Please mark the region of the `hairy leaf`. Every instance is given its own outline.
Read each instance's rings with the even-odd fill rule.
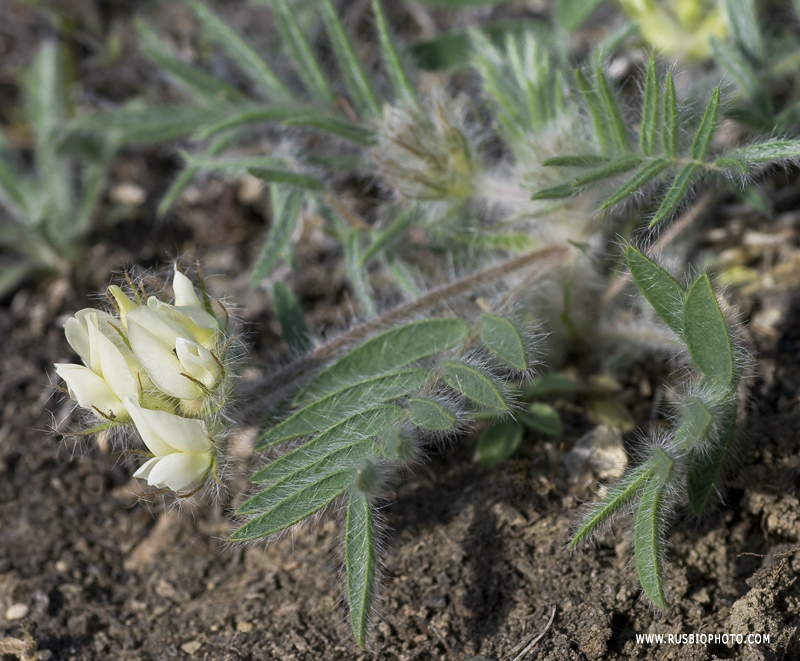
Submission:
[[[702,274],[691,286],[686,296],[683,309],[683,335],[693,361],[702,372],[724,386],[732,385],[734,377],[734,361],[733,348],[726,324],[707,274]]]
[[[365,648],[375,588],[375,546],[373,526],[373,515],[371,505],[367,495],[351,490],[347,511],[345,537],[345,547],[347,582],[347,596],[351,626],[356,642],[361,648]]]
[[[291,289],[281,281],[276,281],[273,286],[273,297],[275,310],[282,330],[282,337],[288,344],[291,354],[295,357],[299,357],[309,352],[313,347],[313,340],[309,329],[306,323],[303,311],[297,299]]]
[[[663,107],[662,118],[663,122],[662,141],[662,148],[666,156],[672,158],[677,158],[678,154],[679,122],[676,97],[672,72],[668,71],[666,75],[663,102]]]
[[[523,411],[518,414],[521,422],[530,429],[553,436],[560,436],[563,432],[563,425],[557,410],[548,404],[541,402],[533,402]]]
[[[408,403],[409,418],[414,424],[423,429],[433,432],[452,431],[457,426],[457,418],[455,414],[443,405],[434,400],[426,398],[411,398]]]
[[[659,608],[666,609],[666,603],[663,584],[663,543],[661,539],[661,530],[665,492],[665,486],[659,479],[651,479],[644,490],[637,510],[634,534],[634,551],[636,570],[644,592],[653,604]]]
[[[370,286],[361,264],[361,248],[360,244],[361,234],[358,228],[354,228],[349,231],[345,245],[345,256],[348,278],[363,315],[368,318],[375,317],[377,313],[377,306],[370,290]]]
[[[451,349],[463,341],[470,329],[469,324],[458,318],[435,318],[411,323],[383,332],[362,344],[319,373],[297,396],[296,404],[301,405],[334,392],[344,384],[400,369],[426,357]]]
[[[353,468],[346,468],[320,477],[311,482],[287,484],[283,482],[269,490],[269,496],[265,491],[258,495],[259,501],[254,501],[250,509],[249,501],[240,508],[241,514],[252,514],[263,511],[251,521],[238,529],[231,536],[230,541],[243,541],[257,539],[277,532],[298,523],[321,509],[348,490],[352,482],[354,474]]]
[[[77,131],[88,131],[109,134],[123,144],[142,145],[170,140],[190,134],[202,126],[219,120],[221,109],[194,105],[165,105],[149,108],[128,106],[109,111],[95,113],[72,122],[70,129]]]
[[[407,101],[413,105],[417,104],[414,88],[392,38],[387,20],[381,5],[381,0],[372,0],[372,7],[375,18],[382,55],[388,76],[398,98]]]
[[[280,107],[234,108],[222,118],[198,129],[193,137],[199,140],[204,140],[224,131],[247,124],[264,121],[283,121],[291,118],[306,110],[293,106],[287,107]]]
[[[666,271],[632,246],[628,246],[626,250],[626,259],[634,281],[640,291],[647,299],[661,318],[673,331],[679,335],[683,334],[683,307],[686,293],[682,286]]]
[[[700,124],[695,134],[691,148],[691,158],[697,161],[701,161],[705,157],[711,142],[716,125],[720,98],[720,91],[718,86],[714,92],[710,101],[705,111]]]
[[[605,200],[599,208],[602,210],[608,208],[621,201],[630,195],[635,193],[655,179],[672,164],[667,158],[659,158],[644,163],[632,177]]]
[[[722,415],[717,418],[716,425],[719,431],[719,436],[710,448],[702,448],[692,454],[689,473],[687,477],[687,487],[690,506],[697,517],[702,516],[710,499],[715,487],[720,479],[726,462],[729,449],[734,437],[737,412],[737,400],[735,391],[732,391],[724,405]]]
[[[255,288],[268,276],[277,262],[284,248],[289,242],[296,223],[303,194],[300,190],[290,190],[284,197],[277,186],[272,186],[271,191],[273,202],[273,223],[269,231],[264,245],[253,269],[251,276],[251,286]]]
[[[618,154],[624,154],[630,151],[629,144],[629,139],[626,126],[617,100],[610,86],[602,66],[598,66],[596,70],[596,79],[598,87],[603,111],[605,118],[611,137],[614,152]]]
[[[171,75],[177,84],[199,101],[207,103],[220,104],[227,102],[246,102],[246,97],[240,91],[218,79],[182,61],[171,54],[169,50],[153,30],[141,20],[137,18],[136,27],[144,52],[154,63]]]
[[[569,32],[575,32],[591,15],[597,8],[601,4],[602,0],[558,0],[556,4],[555,13],[555,17],[557,24]]]
[[[299,188],[315,191],[324,190],[324,184],[319,180],[311,176],[286,170],[258,167],[251,167],[246,170],[250,175],[267,182],[277,184],[285,184]]]
[[[651,53],[646,74],[644,95],[642,103],[642,114],[640,132],[640,149],[645,156],[652,156],[655,152],[660,135],[660,129],[658,121],[659,115],[660,98],[656,67],[655,56]]]
[[[303,407],[288,418],[263,434],[256,444],[256,449],[260,450],[283,441],[302,436],[320,433],[361,412],[387,402],[410,395],[424,386],[431,373],[428,369],[416,368],[366,378],[333,391]]]
[[[675,209],[691,187],[693,178],[699,167],[696,162],[690,162],[685,165],[679,170],[665,196],[650,222],[649,226],[652,228],[667,217]]]
[[[715,37],[711,37],[711,43],[716,62],[720,64],[734,79],[739,85],[742,90],[765,118],[772,118],[772,108],[768,93],[752,68],[738,53],[723,41]]]
[[[504,362],[522,372],[528,369],[528,357],[523,338],[515,325],[510,321],[504,318],[484,313],[481,317],[481,340],[490,352]]]
[[[230,57],[255,84],[266,99],[281,98],[292,98],[292,94],[261,57],[239,35],[202,3],[197,0],[192,0],[192,7],[198,15],[204,28],[208,33],[213,41],[223,48]]]
[[[615,159],[604,165],[576,179],[573,183],[573,187],[581,187],[607,179],[629,171],[639,166],[642,162],[642,156],[634,154],[628,154]]]
[[[449,386],[470,400],[482,407],[496,411],[506,412],[509,406],[497,384],[485,374],[477,369],[467,364],[453,361],[443,361],[442,366],[444,379]]]
[[[330,117],[322,114],[306,112],[301,112],[283,121],[283,126],[300,126],[319,129],[362,145],[372,145],[376,139],[374,132],[370,130],[347,121]]]
[[[591,536],[606,522],[612,517],[620,512],[633,498],[637,496],[650,480],[653,474],[653,466],[646,463],[641,465],[622,478],[612,490],[601,500],[593,506],[591,510],[584,518],[580,526],[573,536],[569,544],[570,550],[574,549],[582,542]]]
[[[729,25],[731,29],[734,42],[755,64],[760,64],[764,57],[764,48],[753,0],[722,0],[725,8]]]
[[[551,157],[543,161],[542,165],[549,166],[574,167],[595,167],[603,165],[609,162],[612,159],[606,155],[581,154],[577,155],[567,155]]]
[[[392,404],[383,404],[359,412],[328,429],[311,440],[272,461],[252,476],[251,482],[257,483],[276,482],[284,480],[318,462],[326,459],[341,451],[373,438],[400,420],[405,413],[402,407]]]
[[[511,456],[521,443],[523,435],[523,428],[518,422],[508,417],[495,422],[479,436],[474,456],[475,461],[491,468],[498,465]]]
[[[365,116],[379,116],[381,109],[380,103],[366,74],[352,42],[346,33],[332,4],[331,0],[321,0],[321,11],[330,39],[354,102]]]
[[[286,0],[272,0],[273,9],[279,25],[283,38],[291,53],[301,78],[314,99],[325,108],[331,107],[335,98],[321,67],[311,47]]]
[[[611,128],[609,124],[603,104],[598,97],[596,90],[594,90],[582,70],[576,69],[575,74],[578,89],[583,97],[589,109],[592,119],[600,151],[605,154],[612,153],[614,149],[614,141]]]

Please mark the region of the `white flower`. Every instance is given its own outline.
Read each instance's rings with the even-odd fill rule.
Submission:
[[[219,382],[221,374],[218,362],[206,346],[198,340],[194,324],[184,315],[167,304],[150,303],[156,299],[151,298],[146,306],[140,306],[127,313],[128,338],[132,349],[152,381],[166,395],[184,400],[200,400]],[[216,330],[210,332],[213,339]],[[210,344],[213,349],[213,340]]]
[[[174,491],[180,491],[203,481],[214,463],[215,455],[215,448],[200,420],[181,417],[167,412],[143,409],[126,397],[122,402],[134,422],[145,444],[154,456],[136,471],[135,477],[146,479],[149,485],[161,488],[166,487]]]
[[[80,406],[94,410],[99,417],[122,421],[130,419],[121,401],[125,396],[139,400],[141,386],[137,374],[141,367],[135,357],[127,347],[117,328],[118,319],[106,313],[91,309],[83,309],[65,323],[65,331],[68,342],[84,362],[85,366],[67,363],[56,363],[56,371],[66,383],[70,395]]]

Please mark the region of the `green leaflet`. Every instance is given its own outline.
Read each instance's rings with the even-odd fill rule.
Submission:
[[[723,4],[731,31],[734,43],[744,53],[757,65],[762,63],[764,56],[764,48],[753,0],[723,0]]]
[[[343,75],[357,108],[366,116],[379,116],[381,111],[381,105],[355,51],[354,45],[346,33],[333,6],[331,0],[321,0],[322,16]]]
[[[152,29],[138,18],[135,23],[144,52],[155,64],[170,74],[178,85],[182,87],[198,101],[210,104],[223,104],[229,102],[237,102],[241,103],[246,101],[245,95],[233,87],[180,60],[172,55],[169,50]]]
[[[737,407],[736,391],[732,390],[721,414],[716,422],[716,426],[719,430],[719,436],[710,449],[706,448],[693,452],[689,473],[687,477],[687,487],[690,506],[697,517],[701,517],[705,510],[716,485],[721,477],[727,458],[729,448],[734,438],[737,413]]]
[[[613,149],[614,141],[612,135],[612,131],[607,118],[603,104],[598,99],[595,91],[583,72],[577,68],[575,75],[577,86],[589,109],[594,126],[599,148],[603,154],[613,153]]]
[[[473,459],[477,462],[491,468],[498,465],[511,456],[521,443],[523,435],[523,427],[514,420],[507,417],[495,422],[480,434]]]
[[[283,121],[283,126],[299,126],[319,129],[359,144],[366,145],[373,145],[376,139],[373,131],[347,121],[327,116],[321,113],[313,113],[306,111],[301,111]]]
[[[357,228],[353,228],[347,234],[345,246],[345,259],[348,277],[351,287],[361,309],[361,313],[368,318],[374,318],[377,314],[377,305],[372,295],[369,281],[361,265],[361,231]]]
[[[376,445],[370,438],[348,445],[325,455],[319,460],[301,465],[293,472],[258,493],[243,503],[238,509],[238,514],[247,514],[271,511],[289,499],[293,499],[308,488],[333,476],[347,473],[350,479],[343,484],[342,490],[350,486],[359,466],[363,464],[364,460],[375,456],[377,451]],[[335,480],[332,484],[340,485],[341,481]]]
[[[541,163],[545,166],[576,167],[595,167],[606,164],[611,160],[609,156],[589,154],[580,154],[576,155],[569,155],[557,156],[546,159]]]
[[[0,200],[5,206],[10,207],[14,213],[24,215],[25,201],[21,187],[21,179],[13,167],[0,155]]]
[[[335,97],[328,83],[325,75],[290,7],[286,0],[272,0],[273,9],[279,25],[282,36],[290,51],[301,78],[314,99],[323,107],[328,108],[333,104]]]
[[[89,131],[110,134],[121,143],[131,145],[143,145],[170,140],[187,135],[210,122],[215,122],[220,116],[220,108],[214,108],[191,105],[166,105],[149,108],[127,106],[111,111],[95,113],[72,122],[70,130]]]
[[[284,196],[279,190],[277,186],[273,185],[271,191],[273,202],[273,223],[269,231],[264,245],[252,271],[251,278],[251,286],[255,288],[267,277],[279,259],[282,252],[289,242],[294,229],[303,195],[302,191],[296,190],[291,190]]]
[[[351,491],[347,511],[345,535],[345,547],[347,582],[347,596],[351,626],[356,642],[361,648],[365,648],[375,587],[375,547],[372,509],[368,496],[356,491]]]
[[[299,188],[314,191],[319,191],[324,190],[324,183],[311,176],[286,170],[256,167],[251,167],[246,170],[250,175],[267,182],[279,184],[285,184]]]
[[[508,405],[498,385],[484,373],[467,364],[453,361],[443,361],[442,366],[442,375],[446,383],[452,388],[463,395],[468,399],[482,407],[495,411],[504,412],[508,410]]]
[[[528,369],[528,358],[523,339],[515,325],[507,319],[486,313],[482,313],[481,318],[481,340],[488,350],[499,359],[522,373]]]
[[[601,204],[600,209],[605,209],[621,201],[630,195],[640,190],[646,185],[656,178],[672,164],[667,158],[659,158],[644,163],[632,177],[612,194]]]
[[[685,406],[685,414],[680,428],[676,433],[676,438],[682,435],[685,439],[685,443],[690,446],[698,446],[701,442],[705,440],[712,426],[713,420],[713,416],[702,400],[695,397],[687,397],[682,404]]]
[[[614,152],[618,154],[624,154],[630,151],[627,129],[618,103],[601,65],[596,68],[596,79],[599,90],[603,112],[610,132]]]
[[[404,414],[403,408],[391,403],[360,411],[320,434],[310,441],[272,461],[252,476],[251,481],[255,483],[273,482],[284,480],[294,473],[330,456],[334,453],[373,438],[400,420]]]
[[[198,165],[187,165],[178,175],[160,201],[157,208],[157,215],[162,219],[201,169]],[[201,155],[202,158],[213,158],[217,156],[229,146],[237,136],[232,133],[221,137],[211,142]]]
[[[294,491],[285,493],[283,498],[270,504],[269,509],[235,531],[229,539],[234,542],[257,539],[277,532],[298,523],[321,509],[349,489],[353,479],[353,469],[346,469],[325,476]]]
[[[721,167],[724,161],[726,166],[732,164],[740,168],[743,174],[747,172],[750,165],[761,163],[800,158],[800,140],[787,140],[783,141],[773,141],[740,148],[726,153],[714,162]]]
[[[362,252],[359,262],[359,267],[364,267],[368,261],[388,245],[396,238],[403,235],[417,217],[416,209],[412,207],[398,214],[394,221],[382,232],[374,232],[371,244]]]
[[[196,0],[192,0],[191,4],[200,19],[203,26],[213,41],[224,49],[231,58],[253,82],[265,98],[270,99],[275,97],[291,99],[292,95],[263,59],[240,36],[203,4]]]
[[[586,21],[597,8],[601,4],[602,0],[558,0],[556,4],[555,13],[555,18],[558,25],[569,32],[574,32]]]
[[[309,329],[306,323],[303,311],[297,299],[289,287],[280,281],[276,281],[273,286],[273,298],[275,310],[282,330],[282,337],[288,344],[291,354],[295,357],[300,357],[311,351],[313,347],[313,340]]]
[[[660,98],[655,59],[655,55],[651,53],[646,74],[644,95],[642,105],[642,114],[640,132],[640,149],[645,156],[653,156],[661,133],[658,125]]]
[[[416,95],[413,86],[392,38],[386,17],[381,6],[381,0],[372,0],[372,8],[375,18],[379,41],[387,74],[398,98],[406,101],[415,106],[417,105]]]
[[[635,284],[665,323],[678,335],[682,335],[683,329],[683,305],[686,294],[682,286],[667,272],[631,245],[626,248],[626,260]]]
[[[644,592],[653,604],[660,609],[666,609],[666,602],[663,585],[663,553],[661,535],[661,522],[663,514],[663,505],[665,494],[665,485],[658,479],[654,478],[647,483],[641,498],[637,512],[634,533],[634,554],[637,573]]]
[[[300,406],[338,390],[344,384],[400,369],[421,359],[451,349],[463,341],[470,329],[468,323],[456,318],[435,318],[411,323],[384,332],[372,338],[347,354],[318,374],[297,396],[295,404]]]
[[[557,410],[548,404],[541,402],[533,402],[523,411],[518,414],[520,421],[529,429],[553,436],[560,436],[563,432],[563,425]]]
[[[662,148],[666,156],[672,158],[677,158],[678,154],[678,139],[679,135],[678,122],[678,114],[675,90],[672,72],[668,71],[666,75],[663,103],[662,119],[664,124],[662,134]]]
[[[653,465],[647,461],[622,478],[617,484],[602,500],[595,504],[589,513],[584,518],[569,544],[569,549],[572,550],[598,530],[602,525],[623,508],[643,489],[653,475]]]
[[[570,197],[577,194],[581,191],[571,184],[563,184],[540,190],[531,196],[531,200],[535,201],[549,199],[562,199]]]
[[[675,209],[689,189],[692,183],[693,178],[700,165],[694,162],[690,162],[683,166],[676,175],[662,202],[650,222],[649,227],[653,227],[663,220]]]
[[[320,433],[361,412],[376,406],[408,395],[423,387],[431,374],[428,369],[417,368],[404,370],[363,379],[343,387],[337,383],[337,389],[303,407],[288,418],[263,434],[256,444],[257,451],[283,441],[302,436]]]
[[[455,414],[443,405],[431,399],[423,398],[411,398],[408,403],[409,418],[417,426],[427,431],[436,432],[450,431],[454,430],[457,424],[457,418]]]
[[[194,136],[197,140],[205,140],[221,132],[247,124],[264,121],[283,121],[292,117],[305,110],[296,106],[290,107],[278,107],[234,108],[223,117],[199,129]]]
[[[702,274],[691,286],[686,296],[683,309],[683,336],[695,365],[706,375],[726,387],[732,385],[734,377],[734,359],[732,343],[721,311],[707,274]]]
[[[714,92],[710,101],[706,109],[693,139],[690,153],[693,160],[700,161],[706,156],[709,147],[716,127],[720,97],[720,90],[718,86]]]
[[[711,37],[711,43],[715,59],[734,79],[745,94],[765,118],[771,118],[773,110],[769,96],[750,64],[737,52],[726,43],[716,37]]]
[[[580,187],[610,178],[631,170],[639,166],[642,162],[642,156],[634,154],[626,154],[598,168],[575,180],[572,185],[574,187]]]

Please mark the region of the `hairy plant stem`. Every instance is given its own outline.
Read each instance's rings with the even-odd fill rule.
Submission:
[[[289,364],[276,373],[258,380],[240,393],[247,399],[262,401],[266,398],[271,401],[278,399],[289,386],[300,384],[314,371],[356,342],[375,332],[382,330],[453,297],[462,295],[482,285],[488,284],[522,269],[536,265],[543,267],[552,266],[563,261],[570,252],[570,246],[556,244],[518,256],[434,289],[413,300],[395,307],[376,317],[360,324],[320,346],[311,353]],[[258,413],[263,415],[263,409]]]

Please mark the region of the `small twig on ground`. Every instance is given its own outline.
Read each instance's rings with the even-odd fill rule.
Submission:
[[[524,645],[524,648],[512,661],[521,661],[526,655],[530,653],[536,644],[541,640],[551,627],[555,617],[557,607],[553,605],[551,615],[544,629],[529,642],[526,640],[515,648],[510,654],[515,654],[520,647]]]

